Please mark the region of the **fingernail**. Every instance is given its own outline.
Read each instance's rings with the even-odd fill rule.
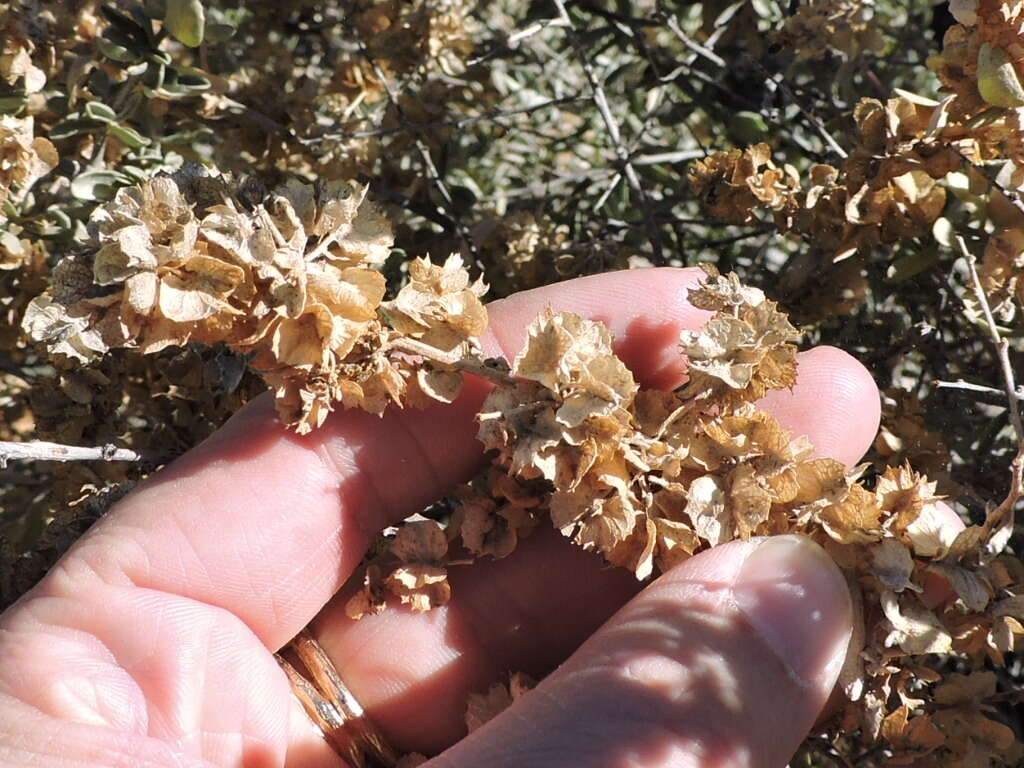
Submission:
[[[820,546],[803,536],[785,535],[767,538],[750,553],[742,564],[733,587],[735,602],[751,625],[786,668],[791,678],[804,688],[820,687],[827,692],[835,683],[844,659],[851,632],[851,604],[847,585],[836,565]]]

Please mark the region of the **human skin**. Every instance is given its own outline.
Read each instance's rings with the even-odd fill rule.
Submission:
[[[760,766],[782,768],[814,722],[832,691],[850,633],[850,605],[841,576],[822,551],[805,540],[731,542],[688,560],[642,590],[628,573],[610,568],[549,530],[535,532],[510,558],[452,569],[453,600],[426,615],[392,610],[354,622],[344,616],[342,588],[376,533],[432,502],[475,473],[484,462],[473,419],[489,385],[470,378],[458,402],[421,411],[391,409],[383,418],[355,411],[337,411],[314,433],[301,438],[280,426],[267,396],[250,403],[211,438],[139,486],[82,537],[39,584],[0,617],[0,764],[61,766],[342,765],[297,704],[272,654],[309,623],[356,696],[396,748],[437,754],[430,767],[509,766]],[[522,345],[528,322],[546,307],[603,320],[618,338],[617,350],[645,386],[674,387],[684,374],[676,343],[681,329],[698,329],[709,314],[688,306],[685,292],[701,275],[697,270],[657,269],[599,275],[538,289],[492,303],[485,351],[511,359]],[[868,448],[880,421],[877,390],[867,370],[839,349],[820,347],[801,354],[795,389],[773,393],[760,404],[794,433],[808,435],[819,453],[853,465]],[[462,720],[466,699],[514,669],[541,675],[558,667],[539,687],[466,739]]]

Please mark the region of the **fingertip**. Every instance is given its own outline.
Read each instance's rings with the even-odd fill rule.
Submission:
[[[766,539],[731,542],[693,557],[665,574],[617,613],[564,664],[503,714],[444,754],[448,765],[571,765],[594,768],[610,764],[608,755],[630,756],[631,762],[653,767],[713,765],[785,765],[814,722],[834,685],[851,633],[851,606],[845,583],[825,553],[803,537],[785,536]]]
[[[858,462],[871,445],[878,430],[881,417],[881,403],[877,386],[869,371],[860,362],[844,351],[830,346],[819,346],[798,355],[798,382],[791,390],[772,391],[759,402],[759,406],[772,414],[796,435],[807,435],[815,449],[814,456],[834,458],[850,466]]]
[[[483,342],[486,354],[504,356],[511,361],[523,346],[530,322],[547,308],[557,312],[572,312],[605,324],[616,339],[616,352],[637,376],[643,386],[655,388],[672,388],[681,382],[685,366],[678,350],[679,333],[685,329],[698,329],[713,313],[695,308],[689,304],[688,293],[705,274],[697,268],[662,267],[597,274],[526,291],[488,305],[492,321]]]
[[[789,678],[804,690],[815,715],[820,710],[837,680],[852,633],[853,608],[847,584],[835,563],[822,548],[806,537],[797,535],[781,535],[762,540],[744,560],[733,585],[734,600],[764,644],[783,665]]]

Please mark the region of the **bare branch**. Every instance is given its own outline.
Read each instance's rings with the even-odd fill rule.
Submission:
[[[843,159],[848,158],[848,153],[827,130],[821,120],[808,108],[802,102],[784,76],[771,73],[758,61],[752,58],[747,58],[759,72],[766,82],[770,82],[780,88],[790,102],[795,105],[821,137],[832,151],[836,155]]]
[[[707,59],[719,67],[724,68],[728,65],[722,58],[709,49],[695,42],[681,30],[674,16],[666,15],[665,19],[665,23],[682,44],[694,53]]]
[[[1017,453],[1011,463],[1011,486],[1002,503],[997,507],[989,512],[983,526],[986,534],[991,534],[999,526],[1001,530],[1008,528],[1012,529],[1015,505],[1024,493],[1024,426],[1022,426],[1019,405],[1018,388],[1009,355],[1009,342],[1001,337],[977,270],[975,257],[968,249],[962,236],[956,235],[957,245],[968,266],[973,291],[982,309],[990,335],[995,345],[1003,376],[1004,392],[1007,399],[1010,420],[1014,430],[1018,445]]]
[[[517,380],[507,372],[507,363],[502,360],[492,361],[469,355],[465,356],[459,356],[447,355],[436,348],[411,338],[405,337],[398,337],[391,342],[391,348],[402,353],[418,356],[442,366],[473,374],[499,385],[514,385]]]
[[[566,34],[581,64],[592,92],[594,102],[605,125],[612,146],[616,153],[624,175],[633,190],[638,196],[645,215],[647,233],[652,249],[652,254],[656,263],[665,263],[660,233],[651,210],[649,200],[631,161],[629,153],[622,139],[619,127],[611,112],[606,94],[588,57],[576,34],[574,26],[562,0],[553,0],[566,29]]]
[[[406,133],[416,133],[427,129],[442,128],[461,128],[478,122],[495,121],[517,116],[527,116],[552,107],[570,105],[585,100],[577,94],[545,101],[531,106],[505,110],[496,108],[480,114],[451,120],[439,120],[422,123],[412,122],[404,122],[396,128],[355,131],[336,131],[306,138],[297,138],[298,142],[308,146],[331,140],[348,140],[362,138],[381,138]]]
[[[1018,443],[1024,443],[1024,425],[1022,425],[1017,396],[1017,386],[1009,355],[1009,342],[1002,338],[990,307],[976,268],[976,259],[968,249],[962,236],[957,235],[956,240],[959,249],[967,264],[972,282],[972,289],[982,309],[992,339],[997,351],[997,356],[1002,370],[1004,390],[1009,406],[1010,421],[1013,426]]]
[[[414,134],[414,144],[424,163],[427,174],[446,207],[458,233],[475,261],[477,267],[483,272],[483,266],[480,262],[477,249],[456,208],[452,197],[434,162],[429,149],[418,134]],[[383,88],[390,104],[394,108],[401,122],[410,124],[386,74],[372,56],[358,33],[353,29],[353,35],[357,42],[361,54],[370,65]]]
[[[0,441],[0,468],[6,467],[8,461],[15,460],[58,461],[62,462],[73,461],[141,461],[144,457],[137,452],[110,444],[98,447],[71,446],[41,441],[18,442]]]
[[[468,61],[466,66],[474,66],[495,57],[504,51],[513,50],[517,48],[520,42],[540,32],[549,27],[560,27],[565,26],[565,20],[561,18],[555,18],[535,22],[519,31],[512,34],[496,49]]]
[[[679,150],[681,151],[659,153],[635,156],[631,159],[634,166],[639,166],[659,164],[669,164],[683,162],[706,157],[706,153],[701,150]]]
[[[975,384],[961,380],[953,381],[947,381],[937,380],[933,382],[933,386],[938,389],[955,389],[976,392],[983,394],[992,395],[1003,397],[1005,394],[1004,390],[983,385]],[[1019,388],[1015,395],[1018,400],[1024,400],[1024,394]]]
[[[225,112],[235,116],[260,128],[267,134],[283,138],[301,141],[290,129],[249,105],[241,103],[223,94],[216,99],[216,105]]]

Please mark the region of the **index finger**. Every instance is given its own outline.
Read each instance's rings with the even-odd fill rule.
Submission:
[[[378,531],[425,507],[477,471],[483,458],[474,418],[488,387],[484,382],[471,378],[456,403],[423,411],[390,409],[382,418],[354,410],[338,411],[317,431],[302,438],[286,430],[277,420],[267,396],[248,405],[214,436],[142,485],[88,532],[37,587],[34,594],[74,594],[99,581],[168,592],[224,608],[241,618],[269,648],[279,648],[305,626],[345,581]],[[647,385],[677,382],[683,368],[675,347],[681,329],[700,327],[708,313],[690,307],[685,292],[702,276],[698,270],[660,269],[604,274],[537,289],[490,304],[490,336],[484,340],[488,353],[510,356],[521,346],[527,324],[547,306],[605,321],[619,340],[618,350]]]

